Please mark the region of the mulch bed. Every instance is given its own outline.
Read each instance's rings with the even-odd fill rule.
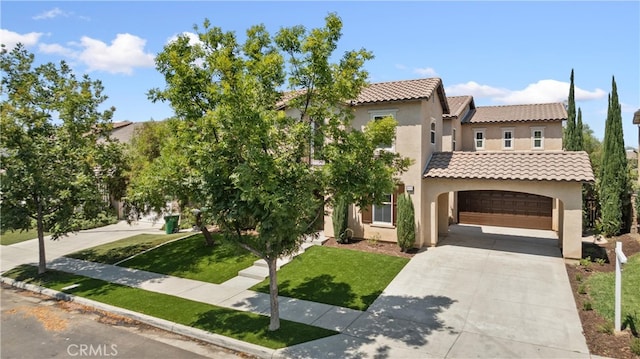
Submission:
[[[587,268],[574,264],[567,264],[566,268],[573,291],[577,309],[581,320],[586,341],[591,354],[607,357],[625,359],[636,359],[640,357],[632,353],[629,345],[632,335],[629,329],[617,334],[609,334],[601,330],[607,321],[594,310],[583,310],[584,302],[590,300],[587,294],[578,294],[578,287],[580,283],[577,279],[577,273],[581,277],[583,282],[592,274],[600,272],[613,272],[615,268],[615,241],[622,241],[623,250],[627,257],[640,252],[640,234],[626,234],[621,236],[610,239],[602,244],[594,243],[583,243],[583,257],[590,256],[593,262],[599,258],[604,259],[604,264],[593,263]],[[342,248],[409,258],[413,257],[419,251],[415,249],[402,253],[396,243],[382,242],[375,242],[370,240],[354,239],[348,244],[338,244],[334,238],[329,238],[324,244],[325,246]]]
[[[335,247],[347,249],[356,250],[373,253],[384,254],[400,257],[411,258],[419,251],[416,248],[403,253],[397,243],[359,239],[351,239],[349,243],[341,244],[336,242],[335,238],[331,237],[322,245],[330,247]]]
[[[571,264],[566,265],[567,271],[572,288],[576,305],[582,324],[585,337],[591,354],[615,358],[640,358],[631,352],[629,345],[632,335],[629,329],[616,334],[610,334],[603,330],[606,325],[607,321],[594,310],[584,310],[584,302],[590,300],[588,294],[578,294],[578,288],[580,284],[577,277],[581,277],[583,282],[592,274],[602,272],[613,272],[615,268],[615,242],[621,240],[623,251],[627,257],[640,252],[640,236],[636,234],[625,234],[618,237],[608,239],[604,244],[594,243],[583,243],[583,257],[590,256],[593,261],[599,258],[606,260],[604,264],[592,263],[588,267]]]

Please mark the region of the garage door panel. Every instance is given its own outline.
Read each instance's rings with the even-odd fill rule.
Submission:
[[[459,209],[459,222],[469,224],[503,226],[521,228],[552,229],[552,198],[523,193],[503,191],[464,191],[458,193]]]

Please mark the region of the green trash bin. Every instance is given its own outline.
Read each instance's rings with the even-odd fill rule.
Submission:
[[[165,233],[167,234],[171,234],[179,231],[178,223],[179,217],[178,215],[173,215],[171,216],[166,216],[164,217],[165,223]]]

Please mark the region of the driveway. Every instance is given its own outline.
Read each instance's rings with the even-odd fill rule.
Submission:
[[[476,357],[495,358],[588,358],[589,354],[567,275],[554,232],[481,226],[454,225],[450,227],[450,234],[436,247],[430,248],[416,255],[390,284],[370,308],[350,325],[342,334],[284,349],[278,353],[283,357],[342,358],[460,358]]]

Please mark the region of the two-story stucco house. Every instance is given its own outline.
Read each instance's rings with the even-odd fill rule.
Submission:
[[[349,226],[358,238],[379,238],[385,241],[397,241],[395,225],[396,199],[399,193],[408,192],[414,203],[416,218],[416,247],[435,246],[440,236],[446,236],[450,223],[481,224],[555,230],[564,258],[580,258],[582,225],[582,182],[592,182],[594,178],[588,155],[584,152],[563,152],[562,139],[562,126],[568,115],[562,103],[477,107],[471,96],[446,97],[442,81],[438,78],[423,79],[369,84],[351,104],[355,112],[354,127],[359,129],[368,122],[392,115],[398,122],[395,140],[391,147],[386,149],[414,159],[414,163],[401,177],[397,191],[383,200],[383,204],[365,208],[351,207]],[[324,228],[326,236],[333,236],[331,217],[326,215]]]

